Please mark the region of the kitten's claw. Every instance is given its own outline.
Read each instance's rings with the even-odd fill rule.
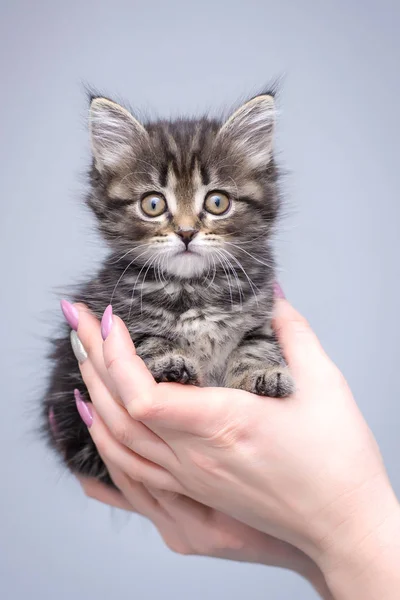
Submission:
[[[186,357],[179,355],[166,355],[152,360],[150,365],[148,365],[154,377],[157,382],[175,382],[190,385],[199,385],[199,375],[192,361]]]
[[[294,392],[295,388],[294,381],[289,371],[286,367],[272,367],[264,370],[260,370],[253,373],[252,380],[252,388],[250,391],[259,395],[277,398],[280,398],[289,396]]]
[[[241,372],[240,376],[227,381],[227,386],[248,391],[258,395],[279,398],[290,396],[295,390],[295,386],[294,381],[287,367],[283,366],[268,366],[261,369],[256,369],[250,367],[245,372]]]

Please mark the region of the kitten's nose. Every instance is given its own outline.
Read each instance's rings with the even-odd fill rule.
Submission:
[[[176,231],[177,235],[181,238],[185,245],[187,250],[189,244],[196,235],[197,235],[198,231],[199,230],[191,228],[189,229],[183,229]]]

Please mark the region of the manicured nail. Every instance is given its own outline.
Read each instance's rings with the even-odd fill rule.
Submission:
[[[285,298],[285,295],[280,285],[276,282],[274,284],[274,293],[275,297],[283,299]]]
[[[77,310],[71,303],[66,300],[61,300],[61,308],[65,318],[68,323],[72,329],[76,331],[78,327],[79,315]]]
[[[101,322],[101,333],[104,341],[107,338],[111,330],[112,325],[113,321],[113,315],[112,306],[110,305],[105,309]]]
[[[49,422],[51,430],[54,436],[57,437],[59,433],[59,429],[57,423],[55,419],[54,410],[52,406],[49,410],[48,415]]]
[[[85,402],[84,401],[81,394],[80,394],[79,390],[75,389],[74,391],[74,395],[78,412],[86,426],[90,428],[93,422],[93,414],[91,405]]]
[[[88,356],[84,347],[76,332],[77,331],[72,330],[70,333],[70,338],[71,344],[75,357],[78,361],[79,363],[83,363],[87,358]]]

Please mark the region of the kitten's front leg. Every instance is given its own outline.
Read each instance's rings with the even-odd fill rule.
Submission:
[[[228,364],[225,380],[226,387],[242,389],[260,395],[272,397],[285,397],[291,395],[295,388],[294,381],[284,360],[275,336],[260,329],[247,334],[239,346],[231,355]]]
[[[181,348],[169,340],[162,337],[154,336],[145,338],[135,343],[136,349],[138,354],[144,361],[157,382],[176,382],[184,384],[196,385],[200,385],[200,370],[198,365],[193,357],[188,357]]]

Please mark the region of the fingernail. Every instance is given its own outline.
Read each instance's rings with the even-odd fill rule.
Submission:
[[[84,347],[76,331],[72,330],[70,333],[70,338],[71,344],[75,357],[79,363],[83,363],[87,358],[88,356]]]
[[[110,305],[105,309],[101,322],[101,333],[104,341],[107,338],[111,330],[113,319],[112,320],[113,315],[112,306]]]
[[[66,300],[62,300],[60,301],[62,311],[66,320],[72,329],[76,331],[78,327],[79,315],[77,310],[71,303]]]
[[[84,401],[81,394],[76,388],[74,391],[74,395],[78,412],[86,426],[90,428],[93,422],[93,413],[91,405],[85,402]]]
[[[57,437],[59,433],[59,429],[55,418],[53,406],[49,409],[48,416],[49,422],[51,430],[54,436]]]
[[[285,295],[280,285],[276,282],[274,284],[274,293],[275,297],[283,299],[285,299]]]

